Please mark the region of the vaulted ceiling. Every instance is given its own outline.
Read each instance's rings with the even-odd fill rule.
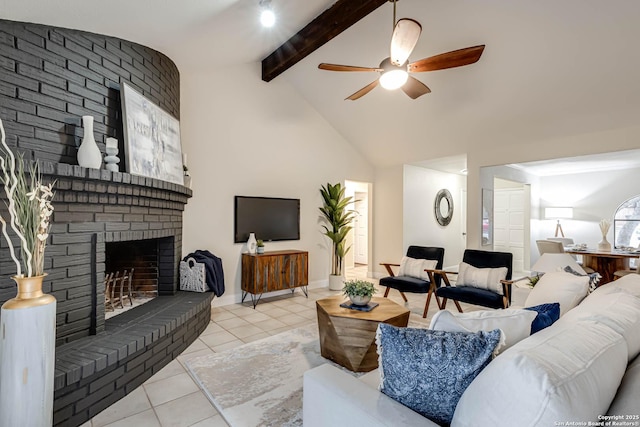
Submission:
[[[336,129],[378,167],[466,153],[468,147],[480,144],[490,150],[512,143],[531,144],[531,150],[539,140],[637,125],[640,114],[640,55],[635,45],[640,36],[640,3],[636,0],[544,0],[536,1],[490,0],[399,0],[397,17],[410,17],[422,23],[423,32],[411,60],[482,43],[487,46],[479,63],[461,68],[417,74],[417,78],[429,86],[433,92],[413,101],[399,91],[389,92],[379,87],[356,102],[343,99],[376,78],[376,73],[341,73],[318,70],[320,61],[376,67],[388,54],[392,25],[392,4],[386,3],[276,78],[286,80]],[[280,17],[276,27],[265,31],[257,22],[258,0],[135,0],[49,0],[0,0],[0,18],[36,22],[112,35],[153,47],[169,55],[182,71],[233,69],[241,64],[257,63],[332,4],[334,0],[271,0]]]

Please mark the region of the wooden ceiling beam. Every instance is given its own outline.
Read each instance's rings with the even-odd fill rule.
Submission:
[[[267,83],[288,69],[326,43],[390,0],[338,0],[336,3],[317,17],[268,56],[262,60],[262,80]]]

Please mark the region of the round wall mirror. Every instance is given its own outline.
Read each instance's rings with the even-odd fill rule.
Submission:
[[[441,189],[437,194],[435,199],[434,210],[437,222],[442,226],[447,226],[450,222],[452,218],[453,214],[453,200],[450,192],[446,189]]]

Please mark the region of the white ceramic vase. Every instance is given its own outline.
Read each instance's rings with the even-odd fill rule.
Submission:
[[[247,245],[248,253],[253,254],[255,254],[257,249],[257,241],[255,237],[255,233],[250,233],[249,237],[247,241]]]
[[[78,164],[83,167],[98,169],[100,169],[102,162],[102,156],[94,138],[93,129],[93,123],[94,119],[93,116],[82,116],[82,120],[84,131],[84,136],[81,144],[78,150],[77,156]]]
[[[610,252],[612,248],[610,242],[609,243],[607,239],[605,234],[604,236],[603,234],[602,239],[598,244],[598,248],[597,246],[598,251],[603,252]]]

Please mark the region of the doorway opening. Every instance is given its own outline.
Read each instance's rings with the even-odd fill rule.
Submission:
[[[345,181],[345,195],[353,197],[353,202],[350,208],[354,210],[356,214],[352,223],[352,229],[347,238],[347,246],[351,246],[351,250],[347,254],[345,258],[345,277],[348,279],[363,279],[373,276],[373,270],[369,268],[371,264],[370,260],[371,248],[371,221],[372,206],[371,201],[372,187],[371,183],[351,181]]]

